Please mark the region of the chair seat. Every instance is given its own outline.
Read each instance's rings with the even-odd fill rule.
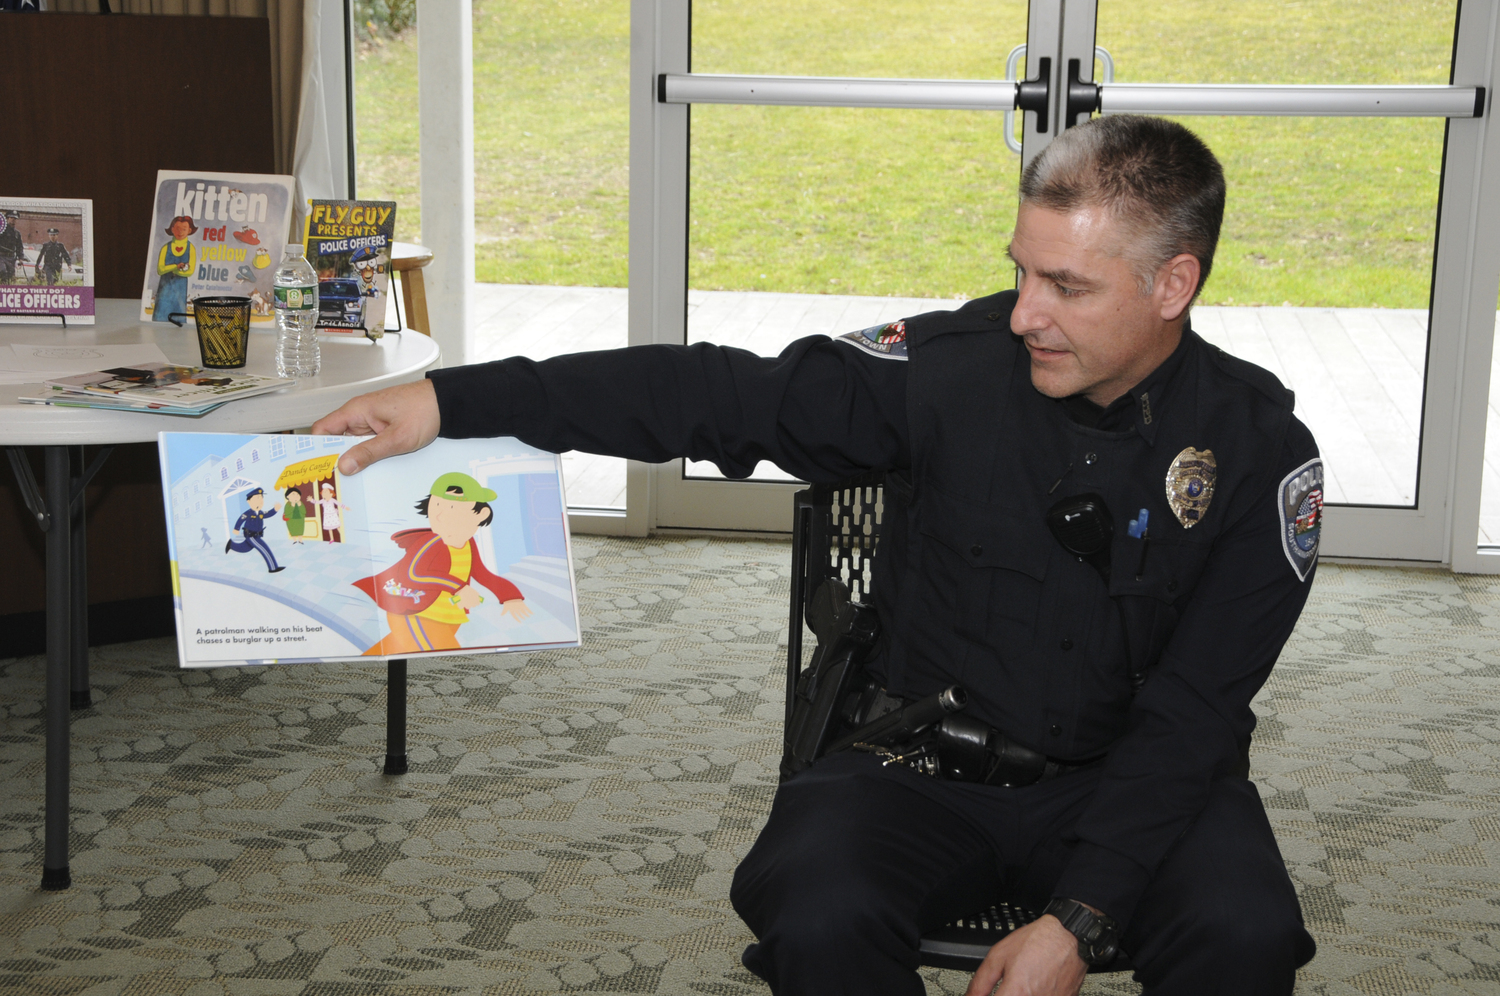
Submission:
[[[1027,908],[1002,901],[978,914],[964,918],[931,931],[921,937],[919,945],[920,963],[925,966],[971,972],[977,969],[991,948],[1011,932],[1038,919],[1039,914]],[[1130,958],[1121,951],[1111,963],[1089,967],[1089,974],[1133,971]]]
[[[977,969],[991,948],[1011,932],[1036,920],[1038,914],[1026,908],[1002,901],[977,914],[958,920],[923,935],[918,946],[922,965],[972,972]]]

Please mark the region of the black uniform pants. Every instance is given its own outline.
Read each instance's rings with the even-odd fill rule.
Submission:
[[[986,907],[1003,895],[1040,911],[1069,859],[1067,838],[1093,792],[1101,771],[1089,768],[1018,790],[936,780],[895,764],[884,768],[873,755],[850,752],[830,756],[779,787],[768,823],[734,875],[731,897],[735,908],[759,940],[744,952],[744,965],[769,983],[776,996],[847,994],[921,996],[917,946],[921,933]],[[1291,993],[1296,969],[1310,960],[1315,949],[1257,792],[1248,780],[1225,777],[1214,784],[1208,806],[1168,853],[1127,925],[1121,941],[1148,996],[1270,995]]]

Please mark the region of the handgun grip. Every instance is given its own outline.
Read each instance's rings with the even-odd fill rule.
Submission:
[[[856,743],[867,743],[883,746],[893,744],[909,738],[924,728],[938,722],[945,716],[963,710],[967,704],[967,694],[960,686],[950,687],[886,715],[835,741],[828,747],[826,753],[832,753],[852,747]]]

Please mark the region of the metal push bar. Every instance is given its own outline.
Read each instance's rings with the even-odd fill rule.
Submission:
[[[1099,110],[1104,114],[1129,113],[1176,115],[1236,115],[1478,118],[1484,115],[1485,88],[1438,85],[1281,85],[1202,84],[1142,84],[1114,83],[1100,86]]]
[[[1070,112],[1177,114],[1181,115],[1423,117],[1467,118],[1484,116],[1486,95],[1484,87],[1436,85],[1322,85],[1073,83],[1068,87]],[[657,78],[659,103],[943,109],[1006,111],[1014,109],[1023,81],[937,80],[689,74],[662,74]]]
[[[1013,81],[934,80],[686,74],[660,74],[658,85],[658,102],[666,103],[762,104],[767,105],[981,110],[1005,111],[1015,107],[1017,83]]]

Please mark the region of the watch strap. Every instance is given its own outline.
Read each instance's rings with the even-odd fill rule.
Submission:
[[[1044,915],[1050,914],[1055,917],[1077,938],[1080,958],[1090,965],[1095,966],[1106,964],[1114,960],[1118,952],[1118,932],[1116,923],[1108,916],[1095,913],[1085,905],[1074,900],[1063,898],[1054,898],[1045,908]]]

